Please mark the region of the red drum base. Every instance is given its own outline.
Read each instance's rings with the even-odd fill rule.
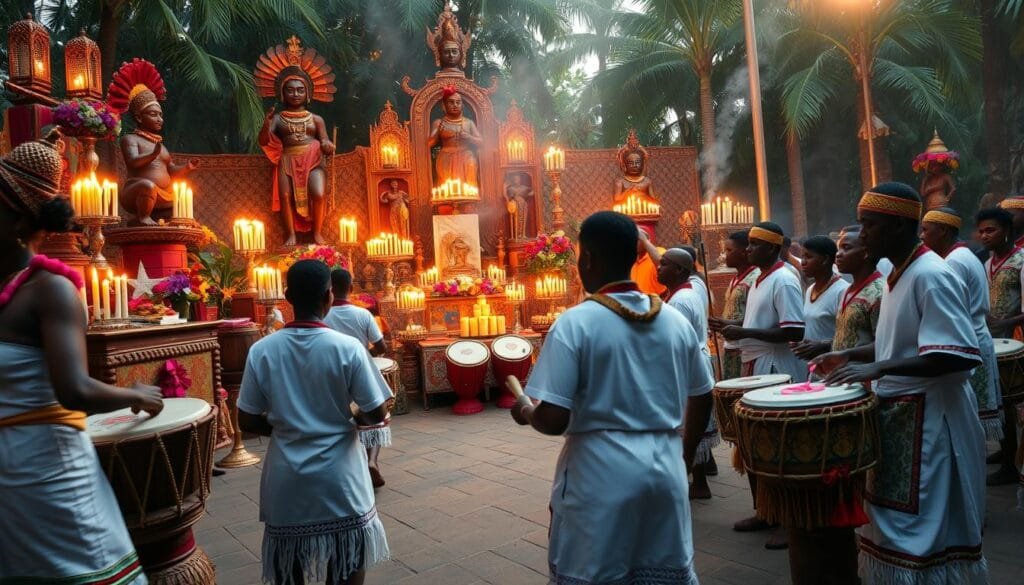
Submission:
[[[447,377],[458,399],[453,408],[454,415],[472,415],[483,411],[484,407],[478,396],[484,384],[490,359],[490,352],[487,346],[480,342],[467,340],[462,340],[451,343],[445,350]]]

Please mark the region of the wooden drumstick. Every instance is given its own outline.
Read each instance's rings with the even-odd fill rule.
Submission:
[[[522,407],[533,406],[533,404],[529,397],[526,396],[518,379],[515,375],[509,375],[506,379],[506,388],[516,397],[517,401]]]

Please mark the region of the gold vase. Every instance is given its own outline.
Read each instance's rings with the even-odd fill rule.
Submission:
[[[77,139],[83,149],[79,157],[78,168],[78,176],[89,176],[97,171],[99,164],[99,157],[95,149],[97,141],[97,137],[87,136],[77,137]]]

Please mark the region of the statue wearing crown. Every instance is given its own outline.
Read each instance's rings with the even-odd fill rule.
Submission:
[[[281,212],[286,236],[284,246],[295,246],[297,232],[312,232],[314,243],[326,243],[322,231],[325,213],[326,172],[322,157],[334,154],[335,145],[329,140],[324,120],[306,109],[310,101],[331,102],[336,89],[333,83],[335,77],[324,58],[311,48],[302,48],[298,37],[292,36],[287,42],[287,47],[280,45],[271,48],[259,58],[254,75],[256,87],[261,97],[275,97],[284,107],[279,113],[274,105],[268,110],[257,141],[268,159],[274,164],[272,211]]]
[[[651,179],[646,174],[646,167],[649,156],[647,151],[640,143],[635,129],[631,129],[627,137],[626,144],[618,150],[617,157],[623,176],[616,181],[616,193],[614,197],[614,204],[622,203],[634,194],[639,198],[654,203],[657,199]]]
[[[163,126],[163,113],[159,102],[166,98],[166,90],[163,80],[154,66],[147,61],[137,58],[122,66],[114,75],[108,90],[109,106],[121,114],[129,110],[137,125],[134,131],[121,137],[120,148],[127,170],[127,178],[120,192],[119,201],[122,207],[134,216],[129,222],[136,225],[157,225],[154,214],[167,219],[174,202],[172,182],[183,178],[198,167],[199,159],[192,158],[185,164],[173,164],[169,150],[163,144],[161,133]]]

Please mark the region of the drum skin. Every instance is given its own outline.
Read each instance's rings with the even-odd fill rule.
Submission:
[[[1024,401],[1024,344],[1016,340],[1010,339],[997,339],[993,340],[996,354],[1002,397],[1005,404],[1012,405]]]
[[[761,376],[750,376],[743,378],[738,378],[720,382],[713,390],[714,410],[722,439],[731,443],[735,444],[737,440],[735,428],[736,424],[733,406],[746,392],[761,388],[791,382],[790,377],[785,375],[763,375]]]

